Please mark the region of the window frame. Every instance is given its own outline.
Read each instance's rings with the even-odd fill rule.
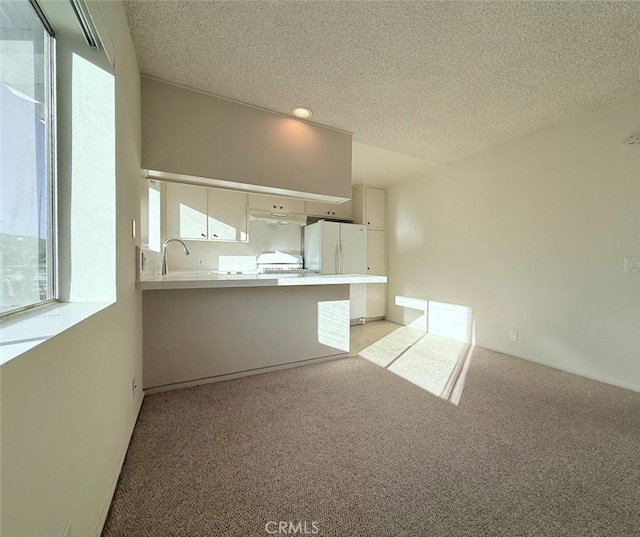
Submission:
[[[55,32],[50,24],[37,0],[28,0],[36,15],[42,24],[45,37],[44,41],[45,111],[45,183],[46,189],[45,194],[47,201],[46,205],[48,212],[46,254],[48,259],[47,286],[50,291],[50,297],[45,299],[8,310],[0,312],[0,321],[21,313],[29,312],[50,305],[59,301],[58,266],[58,211],[57,178],[57,123],[56,104],[57,100],[56,53],[56,39]]]

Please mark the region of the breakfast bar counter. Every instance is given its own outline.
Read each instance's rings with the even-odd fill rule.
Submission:
[[[170,273],[164,276],[152,276],[137,282],[138,288],[143,290],[143,384],[146,394],[162,391],[345,357],[349,356],[350,312],[350,284],[385,283],[387,277],[349,274],[333,275]]]
[[[209,288],[258,287],[291,286],[362,284],[377,283],[386,283],[388,277],[359,274],[319,274],[313,273],[291,274],[224,274],[205,271],[201,272],[171,272],[166,275],[155,275],[137,282],[136,287],[142,290],[188,289]]]

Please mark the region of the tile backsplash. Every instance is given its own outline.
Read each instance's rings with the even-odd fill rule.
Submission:
[[[136,280],[141,280],[160,273],[161,269],[161,254],[143,247],[135,246],[136,260],[135,266],[136,272]]]
[[[303,227],[295,224],[279,224],[256,220],[251,220],[248,227],[249,235],[249,242],[245,243],[202,241],[185,241],[190,251],[190,256],[184,255],[181,245],[177,243],[170,243],[168,247],[168,264],[169,270],[176,271],[204,270],[222,270],[226,271],[251,270],[255,269],[255,257],[262,253],[276,250],[301,256],[303,244]]]

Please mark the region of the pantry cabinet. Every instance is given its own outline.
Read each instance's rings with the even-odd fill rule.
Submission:
[[[379,230],[375,230],[367,229],[367,275],[387,275],[386,260],[386,232]],[[366,315],[367,319],[375,319],[384,318],[386,314],[386,284],[368,284],[366,291]]]

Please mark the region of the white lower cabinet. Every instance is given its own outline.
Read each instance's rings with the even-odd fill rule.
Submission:
[[[386,316],[386,298],[387,284],[367,284],[366,297],[366,315],[367,319],[378,319]]]

